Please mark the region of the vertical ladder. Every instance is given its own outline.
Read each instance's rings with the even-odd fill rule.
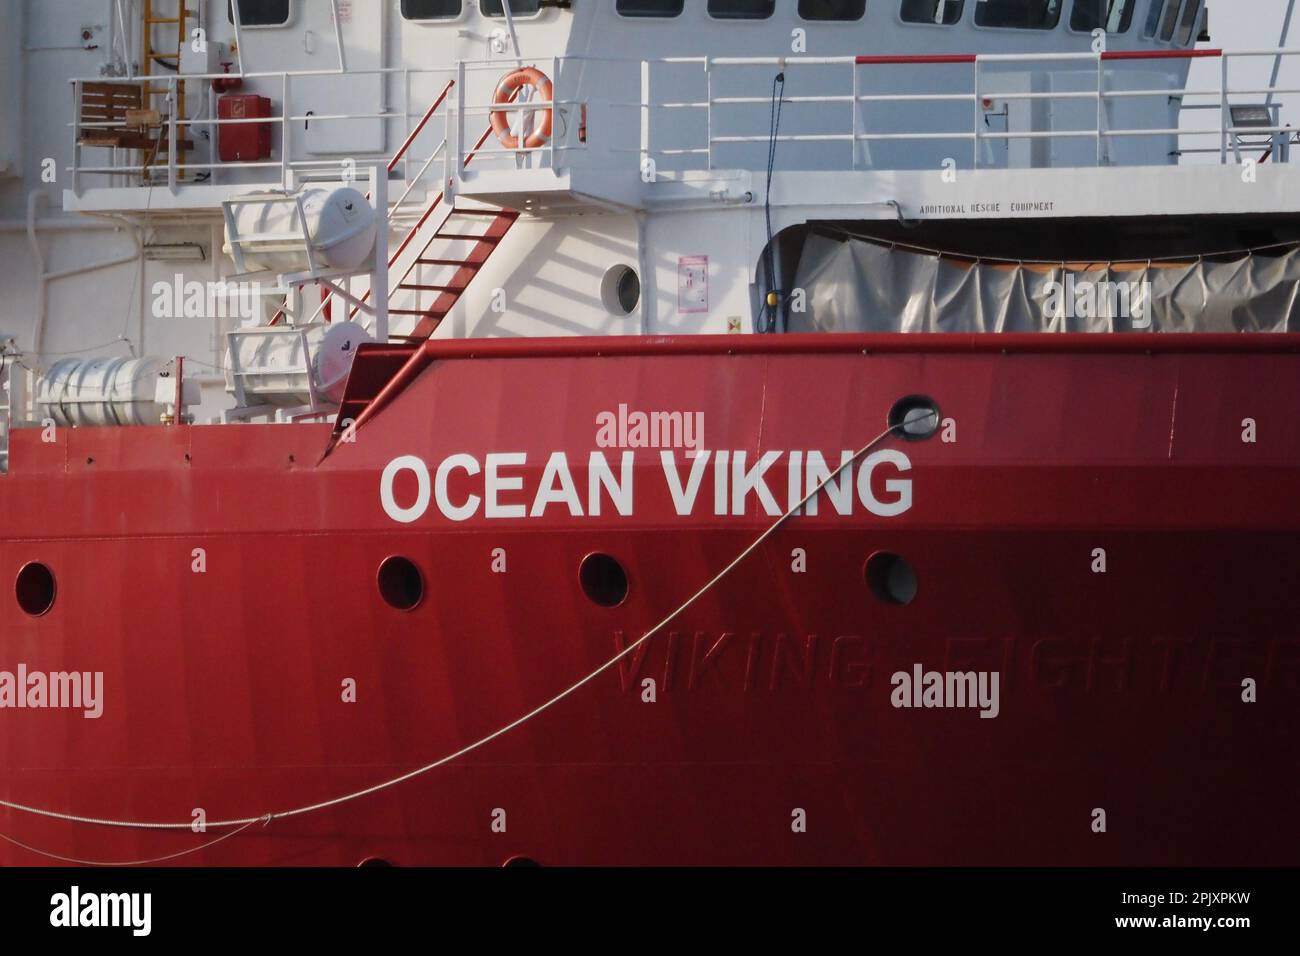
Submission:
[[[155,0],[143,0],[142,36],[142,74],[147,77],[154,75],[154,67],[157,60],[174,61],[177,77],[177,99],[172,105],[178,120],[187,120],[185,85],[180,73],[181,52],[187,39],[186,28],[187,13],[186,0],[174,0],[176,7],[176,16],[155,16]],[[176,25],[177,43],[175,51],[155,49],[153,45],[155,26]],[[144,84],[146,108],[151,102],[152,97],[167,95],[168,89],[155,90],[147,79]],[[179,161],[184,159],[184,133],[188,132],[188,127],[181,127],[178,132],[176,147]],[[140,165],[148,167],[159,163],[156,146]],[[160,162],[165,165],[165,156]]]

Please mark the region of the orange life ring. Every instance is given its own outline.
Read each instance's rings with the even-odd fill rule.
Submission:
[[[543,73],[532,66],[518,69],[504,77],[497,86],[493,99],[494,106],[505,106],[511,103],[525,86],[533,87],[543,101],[551,102],[553,94],[553,84]],[[519,138],[511,132],[506,109],[494,109],[490,115],[490,122],[499,140],[506,149],[520,149]],[[523,143],[524,148],[538,148],[549,140],[553,126],[553,110],[549,107],[539,111],[543,114],[541,121]]]

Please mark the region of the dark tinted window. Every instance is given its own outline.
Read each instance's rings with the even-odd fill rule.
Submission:
[[[866,0],[799,0],[798,11],[801,18],[808,20],[841,21],[852,21],[861,19],[865,12]]]
[[[1186,0],[1179,28],[1177,40],[1178,44],[1186,46],[1192,42],[1196,25],[1198,21],[1201,7],[1201,0]]]
[[[965,0],[903,0],[901,11],[901,18],[907,22],[953,25],[960,21],[963,12]]]
[[[239,21],[241,26],[261,26],[282,25],[288,22],[290,10],[290,0],[238,0]],[[234,22],[233,0],[228,0],[228,18],[233,25]]]
[[[1070,23],[1072,30],[1087,32],[1100,28],[1109,33],[1116,34],[1127,32],[1131,25],[1137,0],[1075,0]]]
[[[684,0],[617,0],[616,9],[619,14],[630,17],[675,17],[682,13],[684,5]]]
[[[1151,0],[1148,10],[1147,20],[1144,29],[1144,36],[1151,37],[1155,35],[1160,19],[1163,0]]]
[[[401,12],[403,17],[409,20],[452,19],[459,16],[462,11],[462,0],[401,0]]]
[[[1059,22],[1063,0],[977,0],[975,8],[975,23],[981,26],[1033,29],[1053,29]]]
[[[512,15],[525,16],[537,13],[540,7],[540,0],[510,0],[510,10]],[[485,15],[495,17],[504,17],[504,13],[501,0],[481,0],[481,10]]]
[[[1159,31],[1159,38],[1166,41],[1171,39],[1177,22],[1179,9],[1179,0],[1166,0],[1164,11]]]
[[[771,17],[775,8],[775,0],[708,0],[708,13],[715,18],[728,19],[763,19]]]

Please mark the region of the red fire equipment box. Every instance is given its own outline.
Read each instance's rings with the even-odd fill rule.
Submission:
[[[271,158],[272,124],[268,123],[233,123],[220,125],[218,135],[218,151],[221,162],[247,162],[265,160]],[[218,97],[218,117],[222,120],[235,119],[244,120],[271,116],[271,102],[268,98],[255,95],[229,94]]]

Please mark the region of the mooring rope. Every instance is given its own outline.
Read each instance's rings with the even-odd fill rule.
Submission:
[[[204,829],[238,828],[220,838],[190,849],[154,859],[117,864],[65,858],[27,845],[2,834],[0,838],[38,854],[62,861],[98,866],[141,865],[163,862],[203,850],[239,833],[256,823],[268,824],[274,820],[296,817],[344,804],[399,785],[458,759],[507,734],[555,706],[606,672],[666,627],[726,577],[781,527],[848,467],[860,459],[892,433],[938,415],[932,410],[926,415],[890,426],[841,463],[799,501],[779,517],[709,581],[646,633],[589,673],[521,716],[473,742],[424,766],[365,788],[323,801],[291,809],[248,817],[207,822]],[[21,812],[72,823],[110,827],[150,830],[193,830],[194,822],[145,822],[92,817],[38,808],[0,799],[0,806]]]
[[[143,860],[121,861],[99,861],[83,859],[55,854],[27,844],[1,833],[0,839],[33,853],[61,862],[76,865],[103,867],[121,867],[154,865],[196,853],[237,836],[254,823],[249,823],[200,845],[163,856]]]

